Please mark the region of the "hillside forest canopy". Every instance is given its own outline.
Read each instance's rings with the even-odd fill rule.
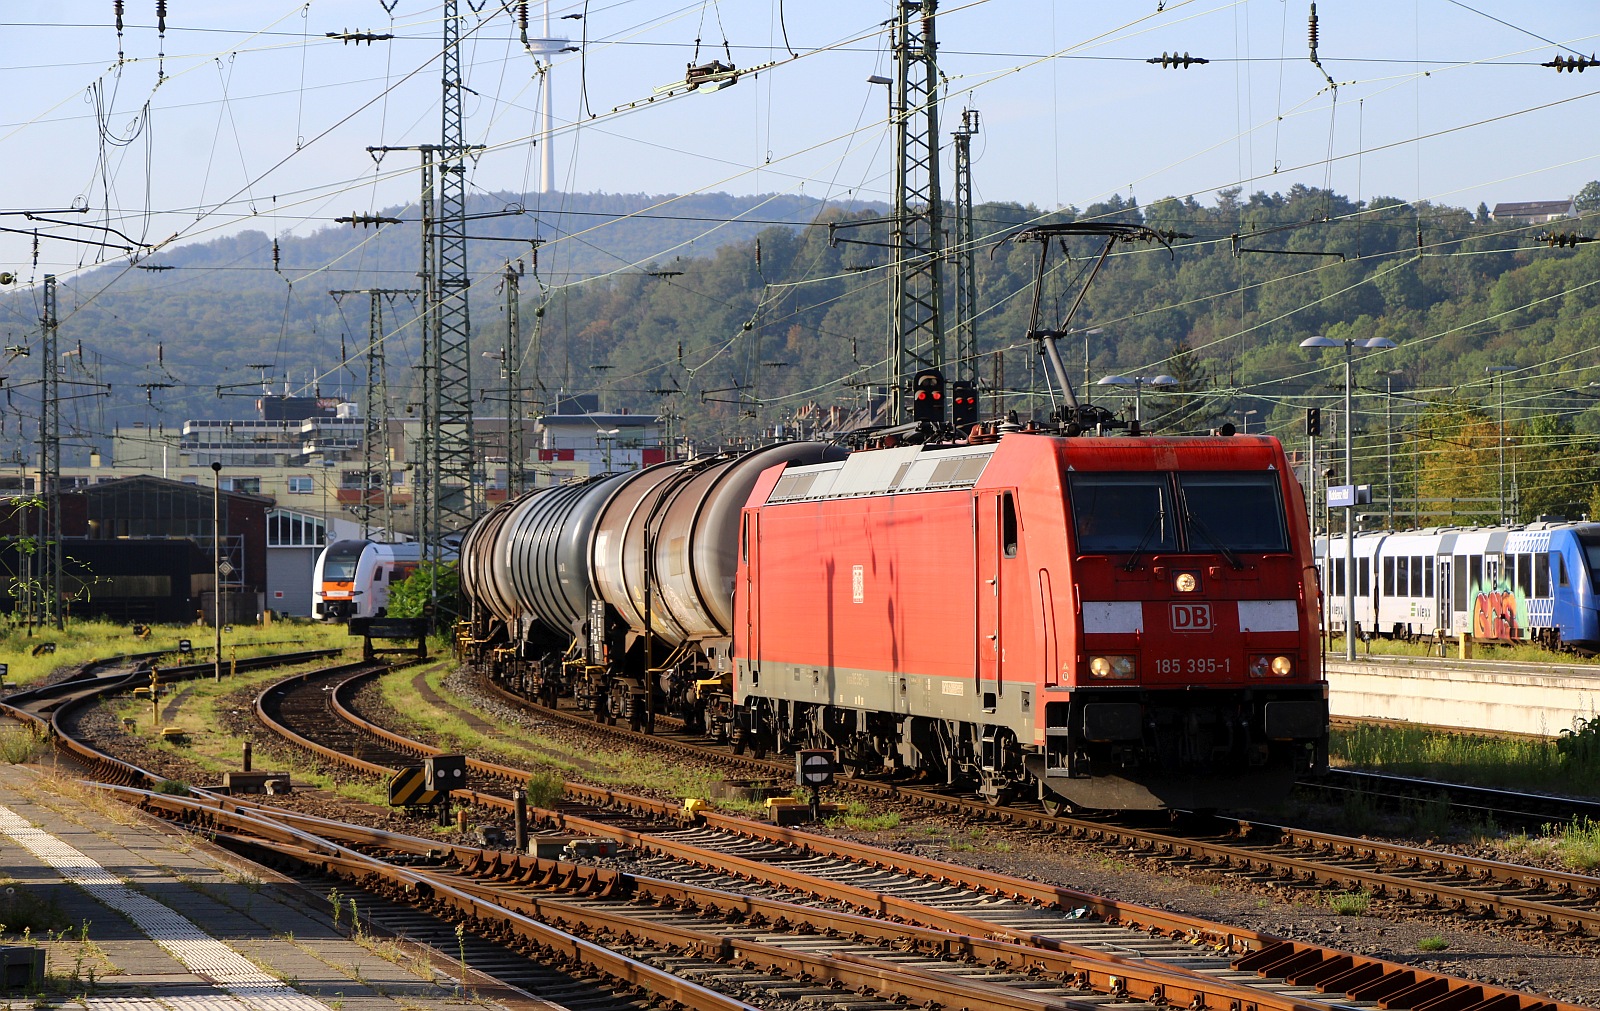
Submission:
[[[998,241],[1025,225],[1080,220],[1138,222],[1174,235],[1169,244],[1118,245],[1082,301],[1061,348],[1079,395],[1131,412],[1129,390],[1095,384],[1103,376],[1175,376],[1178,386],[1141,393],[1146,432],[1203,434],[1225,423],[1275,435],[1303,455],[1306,408],[1322,408],[1319,471],[1343,443],[1343,349],[1301,349],[1304,338],[1395,341],[1394,351],[1353,351],[1355,483],[1373,485],[1376,512],[1392,512],[1398,524],[1491,521],[1503,489],[1515,517],[1600,515],[1600,384],[1600,250],[1588,239],[1600,207],[1600,181],[1578,194],[1579,217],[1540,224],[1494,221],[1484,205],[1473,210],[1379,197],[1363,201],[1299,184],[1283,193],[1220,191],[1211,203],[1171,196],[1143,206],[1131,198],[1051,212],[1015,203],[976,206],[977,356],[946,371],[974,376],[984,390],[983,413],[1047,414],[1052,396],[1028,329],[1037,246]],[[471,250],[473,391],[483,415],[503,415],[506,264],[518,272],[524,353],[518,370],[534,412],[552,409],[559,393],[597,393],[603,408],[666,415],[702,449],[769,436],[836,405],[860,409],[888,377],[888,231],[881,206],[837,206],[788,197],[569,195],[538,211],[534,194],[477,197]],[[415,205],[383,212],[401,221],[373,230],[329,226],[303,236],[248,231],[79,272],[62,280],[59,346],[72,350],[67,380],[109,393],[66,401],[67,462],[80,461],[116,425],[179,426],[187,418],[248,417],[265,378],[276,392],[359,398],[366,374],[368,298],[329,291],[414,287],[419,256]],[[394,415],[417,409],[420,344],[414,295],[384,296],[381,327]],[[0,451],[18,460],[36,453],[38,360],[14,353],[0,369],[11,396],[0,430]],[[1099,240],[1073,239],[1052,259],[1040,296],[1042,326],[1059,325],[1094,261]],[[38,342],[38,287],[0,295],[8,348]],[[954,263],[945,273],[946,325],[953,330]]]

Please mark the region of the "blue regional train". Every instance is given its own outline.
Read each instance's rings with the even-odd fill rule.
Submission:
[[[1354,539],[1354,622],[1357,634],[1407,638],[1466,632],[1483,641],[1532,641],[1553,649],[1564,647],[1600,652],[1600,523],[1540,522],[1522,526],[1429,528],[1415,531],[1358,533]],[[1346,538],[1338,536],[1330,540],[1317,538],[1315,551],[1329,626],[1338,633],[1345,629]]]

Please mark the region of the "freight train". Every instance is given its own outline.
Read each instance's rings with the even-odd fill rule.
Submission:
[[[1398,532],[1357,533],[1354,540],[1353,618],[1357,634],[1404,638],[1465,633],[1482,641],[1535,642],[1551,649],[1567,648],[1588,652],[1600,651],[1600,523],[1542,522],[1522,526],[1446,527]],[[1326,558],[1329,542],[1320,537],[1315,544],[1331,628],[1341,634],[1346,627],[1345,538],[1334,537],[1331,565]]]
[[[1269,437],[1101,438],[1045,435],[990,424],[960,438],[846,451],[818,443],[783,444],[529,492],[500,506],[469,529],[461,545],[461,582],[472,612],[457,634],[462,654],[514,690],[551,702],[570,696],[601,718],[651,726],[658,712],[757,754],[826,747],[849,772],[895,774],[968,787],[994,803],[1033,796],[1051,810],[1204,808],[1266,802],[1286,792],[1295,775],[1326,764],[1327,702],[1318,646],[1315,571],[1302,493],[1278,441]]]

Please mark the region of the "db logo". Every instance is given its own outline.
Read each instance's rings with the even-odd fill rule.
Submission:
[[[1211,611],[1209,603],[1173,603],[1171,607],[1171,627],[1174,632],[1209,632],[1213,630]]]

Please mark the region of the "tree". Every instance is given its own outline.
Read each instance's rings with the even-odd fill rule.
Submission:
[[[440,563],[436,570],[433,563],[424,562],[405,580],[391,587],[388,611],[389,616],[411,618],[424,616],[430,599],[430,582],[437,576],[438,619],[442,620],[449,616],[466,614],[465,603],[460,590],[458,564],[454,561]]]
[[[1479,224],[1488,224],[1490,221],[1490,211],[1486,203],[1480,201],[1476,213],[1476,222]]]
[[[1575,207],[1581,213],[1600,210],[1600,180],[1588,182],[1578,193],[1574,200]]]

